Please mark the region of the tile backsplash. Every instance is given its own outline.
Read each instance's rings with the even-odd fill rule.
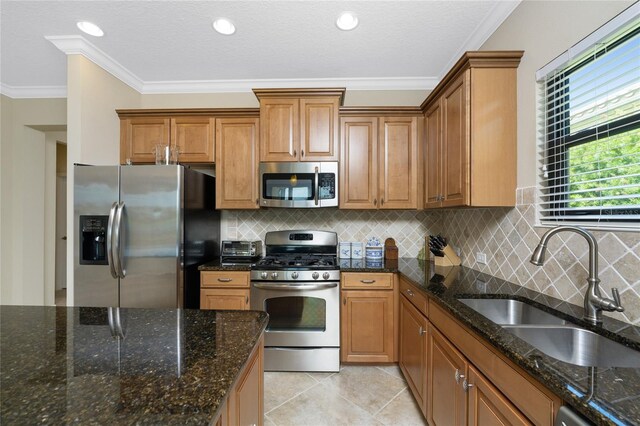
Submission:
[[[584,238],[574,233],[559,233],[549,240],[545,265],[539,268],[528,262],[532,252],[539,242],[541,237],[549,228],[535,227],[535,208],[533,195],[536,188],[518,189],[517,208],[468,209],[454,209],[442,211],[439,231],[450,239],[451,243],[461,249],[463,265],[577,305],[582,306],[587,285],[588,267],[588,246]],[[610,297],[612,287],[618,288],[625,313],[603,313],[634,325],[640,325],[640,232],[594,232],[599,248],[599,275],[602,290]],[[487,255],[487,265],[477,263],[475,256],[479,251]]]
[[[424,237],[438,227],[437,221],[441,215],[416,211],[366,211],[327,209],[262,209],[253,211],[222,211],[222,239],[263,240],[267,231],[305,229],[335,231],[340,241],[353,241],[364,242],[371,237],[377,237],[382,241],[389,237],[395,238],[400,257],[416,257],[424,243]]]
[[[396,240],[400,257],[416,257],[424,242],[424,235],[440,233],[449,238],[451,244],[460,249],[463,265],[577,305],[582,306],[588,272],[588,247],[586,241],[575,233],[559,233],[549,241],[546,264],[541,268],[529,263],[529,259],[541,236],[548,228],[535,227],[535,207],[533,203],[534,188],[518,189],[516,208],[454,209],[428,212],[410,211],[366,211],[327,209],[264,209],[253,211],[224,211],[222,217],[222,239],[263,240],[267,231],[293,229],[313,229],[336,231],[340,241],[364,241],[373,235],[383,240],[391,236]],[[610,297],[612,287],[618,287],[625,312],[604,314],[640,326],[640,232],[593,232],[599,243],[599,269],[602,289]],[[477,263],[475,258],[478,251],[487,255],[487,265]]]

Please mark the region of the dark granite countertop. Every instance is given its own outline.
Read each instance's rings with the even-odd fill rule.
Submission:
[[[582,308],[465,267],[436,268],[431,264],[415,259],[399,259],[397,271],[413,282],[436,303],[492,345],[569,404],[597,424],[607,425],[640,424],[640,368],[604,368],[582,367],[562,362],[542,353],[460,302],[458,298],[510,298],[529,302],[538,307],[632,348],[640,351],[640,328],[605,316],[602,326],[596,327],[582,321]]]
[[[109,323],[109,308],[79,308],[16,306],[0,306],[0,424],[208,424],[213,421],[266,327],[268,317],[264,312],[248,311],[215,311],[152,309],[119,309],[124,338],[114,337],[118,330]]]
[[[223,265],[222,264],[219,258],[216,259],[201,265],[197,268],[201,271],[250,271],[251,267],[250,263],[245,264]]]

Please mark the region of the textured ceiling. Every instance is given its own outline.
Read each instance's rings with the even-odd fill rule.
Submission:
[[[498,7],[504,15],[505,2],[485,1],[198,1],[1,1],[0,6],[0,83],[13,88],[32,86],[66,86],[66,56],[44,37],[82,34],[75,25],[78,20],[93,21],[104,30],[106,36],[99,38],[83,35],[88,41],[144,82],[164,81],[169,82],[202,80],[429,77],[439,78],[488,21],[495,21]],[[354,11],[361,22],[355,31],[345,32],[336,29],[335,18],[344,10]],[[238,29],[234,36],[221,36],[212,29],[212,20],[220,16],[230,18]],[[510,0],[511,8],[518,3]]]

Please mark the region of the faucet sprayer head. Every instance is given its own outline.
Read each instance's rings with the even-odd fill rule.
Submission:
[[[546,245],[539,243],[531,256],[530,261],[531,263],[537,266],[541,266],[543,265],[545,261]]]

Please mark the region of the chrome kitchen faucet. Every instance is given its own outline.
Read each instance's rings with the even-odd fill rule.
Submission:
[[[602,296],[600,291],[598,273],[598,249],[597,242],[593,235],[588,231],[580,227],[574,226],[559,226],[548,231],[543,235],[538,245],[531,256],[530,262],[537,266],[542,266],[545,261],[545,254],[549,238],[554,235],[560,232],[567,231],[574,232],[582,236],[587,240],[589,247],[589,267],[588,286],[584,301],[584,319],[589,322],[595,325],[602,323],[602,311],[614,311],[621,312],[625,310],[621,305],[619,293],[617,288],[612,288],[613,300]]]

